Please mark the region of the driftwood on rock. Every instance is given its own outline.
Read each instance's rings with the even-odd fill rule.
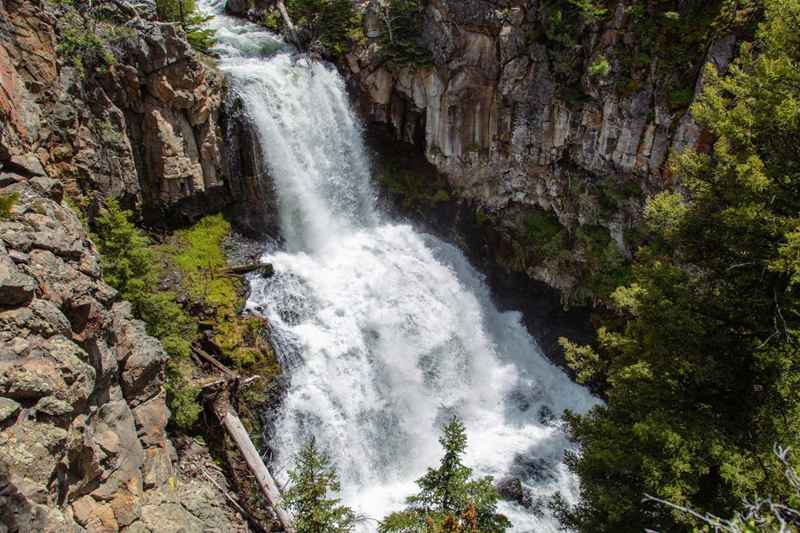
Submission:
[[[277,0],[276,4],[280,12],[286,26],[286,32],[288,37],[290,41],[294,44],[300,49],[301,45],[296,32],[294,24],[292,22],[284,3],[284,0]]]
[[[277,484],[267,468],[236,412],[230,404],[228,394],[228,385],[232,384],[236,388],[255,380],[252,378],[241,382],[237,375],[226,369],[229,377],[207,385],[204,390],[218,389],[218,393],[210,397],[215,414],[224,428],[235,444],[250,469],[267,501],[274,511],[282,527],[288,533],[295,533],[290,517],[283,505],[282,496]],[[218,388],[217,384],[224,385]]]
[[[271,277],[274,273],[274,269],[271,264],[257,263],[248,264],[229,267],[223,270],[223,274],[243,275],[254,272],[259,272],[264,277]]]

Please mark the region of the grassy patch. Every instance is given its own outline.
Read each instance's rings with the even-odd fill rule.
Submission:
[[[265,336],[266,324],[261,318],[239,315],[245,298],[242,279],[225,273],[226,262],[221,244],[231,231],[229,223],[220,215],[206,217],[194,226],[167,236],[161,244],[153,245],[147,235],[132,223],[132,213],[121,209],[115,201],[110,200],[95,221],[96,232],[93,237],[101,252],[105,280],[120,291],[121,296],[133,304],[135,314],[146,323],[149,334],[159,339],[170,357],[167,369],[167,393],[174,424],[185,432],[194,427],[202,410],[197,398],[199,390],[196,378],[197,371],[190,357],[194,345],[207,340],[214,346],[212,352],[246,373],[256,373],[264,377],[265,386],[280,372]]]
[[[231,226],[220,214],[205,217],[191,228],[179,231],[157,248],[163,273],[178,270],[180,288],[190,301],[189,307],[200,307],[204,316],[200,325],[211,329],[210,339],[228,361],[238,368],[250,368],[265,364],[271,353],[268,345],[264,339],[265,325],[263,319],[250,316],[241,316],[245,288],[241,278],[226,272],[226,260],[222,246],[224,239],[230,234]]]

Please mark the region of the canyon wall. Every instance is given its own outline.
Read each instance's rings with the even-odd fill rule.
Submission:
[[[224,117],[225,90],[222,75],[191,49],[177,26],[157,22],[123,2],[103,2],[90,16],[83,5],[32,0],[0,0],[0,196],[9,206],[0,213],[0,528],[4,531],[104,531],[157,532],[248,531],[247,524],[226,501],[227,482],[206,451],[190,439],[177,447],[167,433],[168,413],[165,382],[166,353],[111,287],[102,281],[99,255],[78,212],[91,218],[105,199],[112,197],[139,211],[147,224],[167,226],[225,208],[234,210],[246,204],[247,178],[256,179],[256,168],[222,156],[227,134],[221,123],[236,124],[236,118]],[[231,168],[249,168],[251,176],[230,175]]]
[[[561,290],[568,300],[585,288],[595,257],[609,238],[620,255],[630,259],[645,197],[674,184],[668,168],[669,156],[689,147],[702,149],[707,140],[690,116],[688,106],[702,88],[705,62],[724,70],[733,55],[737,39],[732,31],[709,32],[711,21],[691,18],[713,14],[712,4],[674,12],[659,11],[648,2],[595,2],[609,6],[607,12],[593,20],[568,2],[525,0],[434,0],[419,2],[420,37],[416,43],[431,52],[427,64],[400,64],[386,60],[387,37],[383,3],[376,0],[368,3],[364,17],[366,39],[340,62],[350,78],[358,106],[368,123],[387,125],[396,139],[417,145],[431,163],[446,176],[457,197],[472,202],[502,240],[496,251],[505,265]],[[551,221],[564,232],[557,243],[536,243],[536,232]],[[580,227],[594,230],[593,238],[575,238]],[[650,49],[644,50],[644,39],[656,39]],[[594,298],[602,291],[588,291]]]
[[[242,145],[237,136],[246,134],[247,124],[235,113],[227,115],[225,80],[210,58],[194,52],[176,25],[155,22],[146,8],[140,12],[124,2],[108,2],[98,8],[100,20],[56,3],[4,1],[0,54],[0,69],[3,73],[3,90],[0,94],[0,110],[7,119],[0,135],[0,153],[29,159],[63,184],[69,197],[82,198],[91,216],[103,198],[112,196],[141,211],[144,222],[153,226],[190,222],[208,213],[229,209],[232,214],[247,213],[249,222],[242,229],[252,234],[263,234],[271,219],[264,198],[269,191],[260,167],[252,165],[253,153],[222,149],[227,144]],[[250,191],[265,191],[254,201]],[[94,32],[95,37],[86,37],[83,32]]]

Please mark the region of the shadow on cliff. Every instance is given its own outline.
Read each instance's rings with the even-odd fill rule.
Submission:
[[[373,166],[380,189],[382,208],[392,216],[408,219],[423,229],[459,246],[474,266],[485,275],[496,306],[502,311],[520,311],[527,329],[550,360],[561,367],[574,379],[574,373],[566,366],[563,351],[558,342],[559,337],[566,337],[575,342],[587,344],[593,340],[594,334],[591,324],[591,311],[587,306],[564,309],[559,291],[520,272],[510,272],[498,264],[496,251],[501,244],[498,240],[498,233],[480,222],[476,214],[478,206],[469,201],[456,198],[444,177],[425,158],[425,154],[416,146],[425,146],[423,141],[414,146],[394,140],[384,125],[368,124],[366,139],[373,156]],[[415,176],[417,181],[410,183],[404,179],[403,174]],[[387,181],[384,176],[387,172],[395,175]]]
[[[24,533],[41,530],[39,526],[46,524],[46,513],[44,509],[34,507],[12,481],[8,466],[0,460],[0,531],[11,533]]]

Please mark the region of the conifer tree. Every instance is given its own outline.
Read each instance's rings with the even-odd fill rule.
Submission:
[[[151,266],[152,258],[148,246],[148,239],[131,221],[132,213],[121,208],[114,198],[108,200],[95,221],[96,231],[95,240],[102,255],[101,264],[105,281],[118,290],[121,297],[135,304],[141,300],[153,278]]]
[[[296,457],[295,468],[289,472],[291,486],[284,495],[285,503],[294,516],[293,524],[297,533],[345,533],[353,531],[357,518],[351,509],[340,504],[340,500],[333,496],[341,490],[338,477],[326,454],[318,449],[313,436],[305,445]]]
[[[765,0],[765,17],[752,44],[743,44],[738,58],[723,77],[710,65],[706,71],[706,90],[692,108],[694,117],[714,141],[710,153],[684,152],[671,167],[682,185],[680,192],[663,192],[650,201],[644,213],[650,242],[636,253],[632,282],[613,293],[617,315],[600,329],[595,351],[565,342],[567,356],[584,380],[605,383],[608,402],[585,415],[568,415],[570,435],[582,445],[581,454],[570,458],[569,465],[581,478],[581,503],[563,513],[569,525],[586,532],[690,531],[697,523],[692,515],[650,501],[642,502],[644,494],[704,513],[730,517],[744,499],[769,493],[777,504],[794,496],[783,481],[782,466],[771,452],[775,443],[796,449],[800,441],[800,159],[800,0]]]
[[[445,452],[438,468],[430,468],[417,482],[421,492],[407,498],[408,508],[404,511],[391,514],[381,523],[380,533],[503,533],[511,525],[506,518],[496,512],[496,506],[499,498],[491,476],[472,480],[472,470],[463,464],[462,457],[468,444],[464,425],[455,417],[444,427],[440,442]]]

